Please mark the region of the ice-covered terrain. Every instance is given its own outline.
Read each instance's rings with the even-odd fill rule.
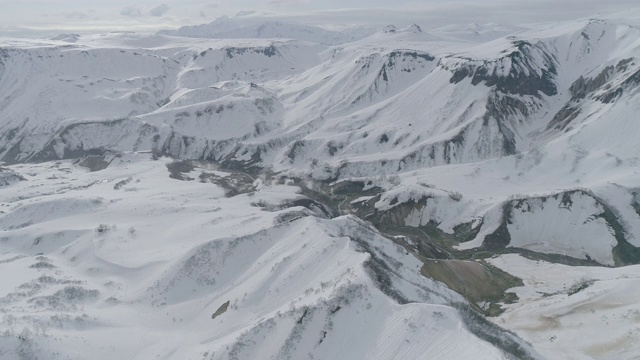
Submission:
[[[95,357],[203,359],[288,358],[537,358],[630,358],[639,350],[622,337],[633,332],[637,319],[630,314],[620,333],[612,331],[596,345],[573,341],[597,332],[598,320],[634,308],[635,283],[617,281],[640,263],[640,132],[638,91],[640,84],[640,24],[629,15],[598,17],[518,28],[495,23],[458,25],[426,30],[418,25],[340,32],[283,22],[255,22],[221,18],[209,24],[153,34],[119,33],[85,35],[65,34],[46,40],[0,39],[0,266],[2,270],[2,356],[81,358],[92,349],[102,350]],[[594,290],[627,292],[624,302],[601,311]],[[569,315],[581,301],[591,304],[582,325]],[[534,348],[487,321],[477,312],[500,316],[492,320],[533,344]],[[584,276],[589,289],[565,290]],[[555,274],[571,274],[571,279],[557,284]]]

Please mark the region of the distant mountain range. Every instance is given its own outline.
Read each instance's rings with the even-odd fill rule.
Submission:
[[[335,45],[360,39],[370,35],[371,29],[360,27],[338,32],[324,29],[320,27],[275,20],[271,21],[255,20],[250,17],[232,17],[222,16],[209,23],[195,26],[184,26],[176,30],[168,30],[160,31],[159,34],[176,36],[200,38],[227,39],[258,38],[284,38],[315,42],[327,45]]]

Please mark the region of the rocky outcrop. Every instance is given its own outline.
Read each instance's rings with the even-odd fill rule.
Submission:
[[[494,87],[497,91],[506,94],[541,96],[541,94],[552,96],[557,94],[557,89],[554,78],[557,73],[557,65],[556,61],[549,51],[541,43],[534,45],[526,41],[521,40],[512,42],[515,49],[507,55],[496,60],[480,61],[469,59],[452,70],[451,83],[458,83],[467,78],[471,78],[471,84],[475,86],[481,83],[489,87]],[[509,69],[506,74],[502,73],[504,68]]]

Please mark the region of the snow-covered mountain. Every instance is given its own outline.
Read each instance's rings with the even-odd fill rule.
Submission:
[[[184,26],[176,30],[163,30],[158,34],[196,38],[233,39],[260,38],[274,38],[295,39],[305,41],[310,41],[328,45],[334,45],[353,41],[370,35],[367,28],[359,27],[337,32],[319,27],[283,21],[278,19],[268,20],[261,18],[256,19],[251,17],[232,17],[222,16],[207,24],[192,26]]]
[[[28,354],[75,356],[63,349],[73,343],[78,355],[102,345],[105,358],[322,358],[554,358],[554,354],[568,354],[563,325],[573,340],[595,330],[596,316],[583,328],[560,320],[576,306],[574,294],[600,307],[590,290],[621,289],[620,277],[604,267],[640,264],[640,149],[637,145],[640,73],[640,28],[629,19],[596,18],[548,24],[527,30],[495,24],[452,26],[427,31],[416,24],[404,28],[388,26],[366,37],[283,23],[243,23],[223,17],[210,24],[157,34],[62,35],[49,40],[1,39],[0,52],[0,172],[0,246],[5,273],[29,269],[22,277],[5,276],[2,302],[13,317],[2,322],[7,357]],[[578,285],[555,283],[548,289],[555,302],[552,341],[527,326],[526,316],[551,317],[535,308],[547,305],[547,296],[532,295],[541,285],[524,271],[535,265],[554,271],[560,266],[591,265],[595,268],[572,267],[572,281]],[[571,347],[577,358],[625,358],[637,352],[637,347],[616,348],[624,334],[615,333],[595,349],[583,344]],[[634,303],[612,305],[609,316],[622,316]],[[533,345],[488,322],[476,312],[487,315]],[[178,332],[182,339],[167,341]]]

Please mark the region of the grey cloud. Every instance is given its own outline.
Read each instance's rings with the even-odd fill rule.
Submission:
[[[308,3],[308,1],[306,0],[268,0],[267,3],[267,4],[272,5],[299,5]]]
[[[140,8],[135,6],[127,6],[120,11],[120,14],[124,16],[138,17],[142,15],[142,12]]]
[[[169,6],[165,4],[161,4],[149,10],[149,15],[157,17],[164,16],[162,15],[166,14],[169,9]]]
[[[89,17],[90,16],[86,14],[81,12],[70,12],[68,13],[63,13],[62,15],[65,19],[70,20],[81,20],[85,19]]]

